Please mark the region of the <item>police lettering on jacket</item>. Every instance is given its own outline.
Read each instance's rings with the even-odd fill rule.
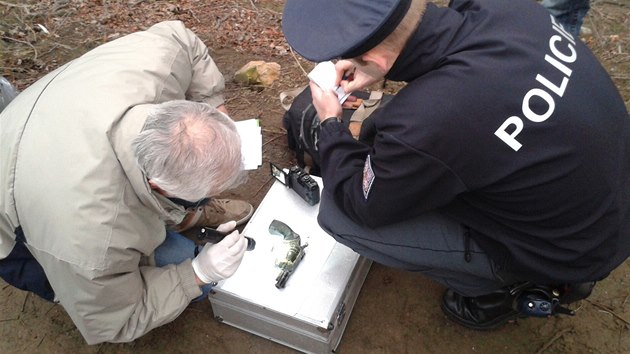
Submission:
[[[546,54],[544,60],[558,70],[564,75],[559,85],[550,81],[541,74],[537,74],[536,79],[545,88],[532,88],[524,95],[522,105],[522,115],[530,121],[536,123],[543,122],[551,117],[555,109],[555,100],[552,93],[561,99],[569,83],[569,78],[573,72],[566,64],[570,64],[575,62],[577,58],[577,53],[574,47],[575,41],[571,35],[563,29],[561,25],[556,22],[554,17],[550,15],[551,19],[552,27],[558,34],[553,35],[549,40],[549,48],[552,55]],[[515,115],[507,118],[494,134],[516,152],[523,146],[517,139],[524,127],[524,123],[521,117]],[[538,98],[544,100],[547,105],[547,110],[541,114],[534,112],[531,108],[530,104],[533,98]],[[562,47],[564,41],[568,41],[565,48]],[[513,129],[511,133],[506,132],[509,129]]]

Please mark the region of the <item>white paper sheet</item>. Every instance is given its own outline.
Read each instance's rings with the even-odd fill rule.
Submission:
[[[246,119],[248,120],[234,121],[241,140],[241,152],[245,170],[253,170],[259,168],[262,164],[262,136],[260,124],[258,119]]]

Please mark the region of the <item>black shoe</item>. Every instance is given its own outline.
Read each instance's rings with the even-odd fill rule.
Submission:
[[[508,289],[499,290],[489,294],[477,297],[466,297],[459,294],[449,288],[444,294],[442,300],[441,307],[444,313],[452,320],[468,328],[478,330],[490,330],[498,328],[502,326],[509,321],[518,318],[519,314],[513,307],[513,302],[514,298],[510,293]]]
[[[560,291],[561,295],[559,301],[563,304],[570,304],[574,302],[588,298],[591,294],[597,282],[593,281],[593,282],[566,284],[560,287]]]

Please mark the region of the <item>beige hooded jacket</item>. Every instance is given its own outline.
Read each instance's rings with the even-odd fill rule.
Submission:
[[[19,95],[0,115],[0,260],[8,255],[15,243],[14,230],[21,225],[30,251],[42,266],[59,300],[88,343],[131,341],[156,327],[175,319],[201,291],[196,284],[190,260],[180,264],[161,268],[143,265],[165,238],[165,221],[180,222],[184,215],[183,209],[153,194],[143,174],[136,164],[130,143],[142,128],[148,111],[154,104],[177,99],[207,102],[215,107],[223,104],[224,79],[201,40],[177,21],[160,23],[145,31],[128,35],[100,46],[43,77]]]

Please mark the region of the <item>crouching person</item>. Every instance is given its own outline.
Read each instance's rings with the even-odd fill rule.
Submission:
[[[421,272],[448,287],[440,305],[447,316],[470,329],[492,329],[520,316],[544,316],[571,312],[562,305],[587,297],[593,286],[626,260],[630,251],[630,122],[623,100],[604,69],[584,44],[563,29],[545,9],[531,0],[453,0],[445,9],[423,0],[393,0],[365,3],[357,0],[333,1],[287,0],[283,17],[283,29],[289,44],[303,57],[316,62],[342,58],[336,62],[337,81],[347,93],[363,89],[383,78],[407,83],[386,106],[372,115],[377,132],[372,146],[355,140],[339,120],[342,108],[335,93],[311,83],[313,102],[321,122],[319,149],[324,187],[318,221],[334,238],[365,256],[388,266]]]
[[[253,206],[243,201],[214,198],[243,180],[239,135],[223,103],[224,79],[201,40],[179,22],[161,22],[145,31],[126,36],[98,47],[43,77],[17,96],[0,115],[2,124],[0,144],[0,276],[10,284],[61,304],[89,344],[132,341],[156,327],[172,321],[195,299],[202,297],[214,283],[232,275],[239,266],[248,242],[237,230],[218,243],[200,248],[177,232],[198,225],[217,227],[228,233],[251,217]]]

